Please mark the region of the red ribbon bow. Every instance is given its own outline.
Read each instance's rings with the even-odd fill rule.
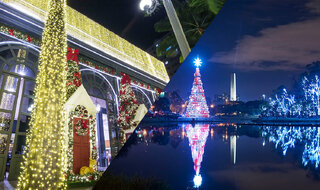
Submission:
[[[72,59],[74,61],[78,64],[79,64],[78,56],[79,52],[79,49],[77,49],[73,50],[72,48],[68,47],[67,50],[68,51],[67,56],[67,61],[71,60]]]
[[[31,43],[32,42],[32,38],[28,35],[27,36],[28,43],[29,41]]]
[[[13,32],[15,31],[13,29],[9,29],[9,35],[14,36]]]
[[[81,118],[81,127],[85,129],[86,129],[88,128],[87,123],[88,125],[88,121],[86,120],[82,120]]]

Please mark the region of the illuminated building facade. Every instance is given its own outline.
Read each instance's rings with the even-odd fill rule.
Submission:
[[[111,156],[117,154],[120,145],[118,128],[116,122],[118,111],[118,101],[121,73],[127,73],[132,80],[131,86],[140,104],[144,103],[148,109],[154,101],[159,91],[165,87],[169,79],[163,63],[90,19],[67,6],[67,24],[68,46],[74,49],[79,49],[78,57],[83,85],[97,108],[97,135],[99,162],[99,167],[106,167]],[[47,0],[0,0],[0,106],[0,179],[2,181],[6,172],[9,180],[16,180],[19,174],[23,151],[25,146],[26,134],[33,104],[35,83],[35,78],[38,72],[38,61],[42,32],[46,15]]]

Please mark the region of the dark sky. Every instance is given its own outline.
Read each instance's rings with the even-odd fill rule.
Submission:
[[[200,69],[205,91],[205,95],[213,98],[213,94],[229,93],[230,85],[230,75],[233,71],[237,73],[237,92],[240,96],[240,99],[245,101],[259,99],[262,94],[270,95],[272,91],[283,84],[290,90],[295,79],[305,70],[305,66],[315,61],[320,60],[320,0],[228,0],[225,5],[197,44],[193,49],[191,53],[173,77],[165,90],[170,91],[178,89],[184,99],[188,97],[192,86],[193,76],[195,69],[192,62],[197,55],[202,59],[204,63]]]
[[[167,16],[163,7],[158,8],[157,12],[150,16],[146,17],[139,7],[140,0],[69,0],[68,5],[97,22],[103,26],[144,50],[145,50],[151,46],[155,39],[157,39],[164,35],[155,32],[153,26],[157,21]]]

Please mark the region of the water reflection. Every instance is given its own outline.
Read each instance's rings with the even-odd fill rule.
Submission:
[[[275,143],[275,147],[278,148],[279,146],[282,148],[282,152],[285,157],[289,148],[295,148],[296,144],[304,144],[304,149],[302,155],[302,163],[305,167],[308,165],[312,167],[318,168],[320,161],[320,127],[263,127],[262,137],[267,138],[271,142]]]
[[[191,152],[194,165],[195,175],[193,181],[194,183],[194,187],[200,187],[202,183],[202,178],[200,174],[201,163],[203,158],[205,144],[206,144],[207,139],[209,132],[209,124],[197,124],[193,126],[189,124],[185,126],[187,136],[189,141],[189,145],[191,149]]]
[[[140,126],[130,138],[112,163],[108,171],[114,174],[122,174],[130,176],[155,177],[163,180],[169,184],[172,189],[220,189],[241,190],[256,189],[267,190],[277,186],[288,186],[288,189],[318,189],[320,182],[319,170],[320,154],[320,128],[314,127],[299,127],[246,125],[224,124],[180,124],[144,126]],[[288,185],[288,179],[293,181]]]

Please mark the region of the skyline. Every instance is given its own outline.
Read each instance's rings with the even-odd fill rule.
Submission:
[[[185,61],[180,67],[165,89],[165,91],[172,91],[180,88],[181,97],[188,97],[192,86],[192,78],[194,70],[192,60],[199,55],[204,64],[200,67],[200,71],[207,96],[211,97],[215,94],[230,93],[230,74],[234,72],[237,73],[237,93],[242,101],[254,100],[258,99],[264,94],[270,96],[273,90],[277,89],[279,86],[284,85],[290,90],[300,74],[306,70],[305,66],[315,61],[320,60],[320,25],[315,23],[320,23],[320,2],[319,0],[303,1],[289,1],[287,0],[279,2],[273,0],[266,2],[259,0],[229,0],[221,10]]]

